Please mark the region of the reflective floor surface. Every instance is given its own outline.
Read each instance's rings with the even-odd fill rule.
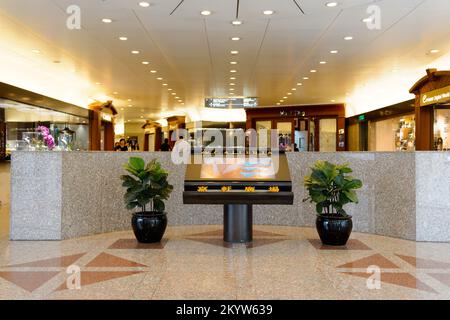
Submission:
[[[289,227],[255,226],[255,239],[252,244],[226,245],[222,240],[222,226],[169,227],[161,244],[147,245],[138,245],[131,231],[106,234],[57,242],[10,242],[3,232],[0,242],[0,299],[7,299],[450,299],[450,244],[430,243],[419,243],[384,237],[355,233],[345,248],[323,247],[320,242],[314,229]]]

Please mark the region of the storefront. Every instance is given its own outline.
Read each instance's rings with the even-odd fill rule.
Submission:
[[[415,151],[415,108],[414,100],[409,100],[398,104],[379,109],[363,114],[357,115],[346,120],[347,128],[347,143],[348,151]]]
[[[84,150],[89,150],[89,119],[88,110],[37,94],[15,87],[0,82],[0,160],[4,159],[8,160],[12,151],[19,150],[28,150],[32,151],[47,147],[44,142],[42,132],[40,132],[39,127],[43,127],[47,128],[54,141],[52,147],[55,150],[67,151]]]
[[[421,79],[411,88],[410,93],[416,94],[415,105],[415,114],[417,126],[416,131],[416,150],[450,150],[450,71],[438,71],[435,69],[427,69],[427,75]]]
[[[274,129],[278,130],[278,139],[277,143],[281,149],[288,151],[321,151],[325,152],[345,150],[345,106],[342,104],[332,104],[330,105],[309,105],[255,108],[246,109],[247,117],[247,129],[254,128],[258,133],[263,129],[267,130],[268,135],[267,140],[270,146],[270,131]]]

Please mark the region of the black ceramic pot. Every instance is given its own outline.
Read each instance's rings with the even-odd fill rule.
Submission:
[[[351,216],[344,217],[329,215],[317,215],[316,224],[316,228],[318,232],[320,238],[323,244],[327,245],[338,246],[342,246],[346,244],[350,236],[353,226]]]
[[[166,213],[154,212],[141,212],[137,213],[134,213],[132,217],[132,224],[133,230],[138,242],[145,243],[153,243],[160,242],[165,232],[167,225],[167,217]]]

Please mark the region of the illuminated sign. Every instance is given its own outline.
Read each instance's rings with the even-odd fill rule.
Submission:
[[[420,95],[420,106],[425,106],[434,104],[443,103],[450,101],[450,86],[448,86],[443,88],[428,92]]]
[[[205,107],[208,108],[220,108],[218,109],[224,108],[222,109],[229,108],[253,108],[258,106],[258,98],[252,97],[248,97],[244,98],[209,98],[205,99]]]

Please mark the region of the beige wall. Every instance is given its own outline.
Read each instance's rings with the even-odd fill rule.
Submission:
[[[123,135],[116,135],[116,140],[118,140],[121,138],[125,137],[137,136],[138,138],[138,142],[141,150],[143,150],[144,146],[145,132],[143,128],[142,130],[143,123],[129,123],[131,124],[126,123],[125,126],[125,134]]]
[[[356,124],[349,125],[347,129],[348,139],[348,150],[351,151],[359,151],[359,125],[358,123],[354,123]]]

